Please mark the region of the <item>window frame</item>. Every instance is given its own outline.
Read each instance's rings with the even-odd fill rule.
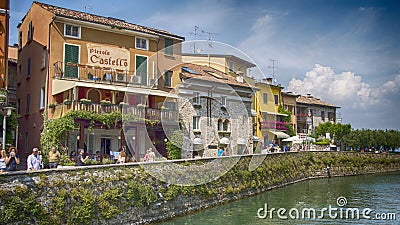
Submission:
[[[135,37],[135,49],[145,50],[148,51],[149,49],[149,39],[141,37]],[[143,49],[140,45],[139,47],[137,46],[138,42],[138,39],[145,40],[146,42],[146,47],[144,48]]]
[[[42,110],[44,109],[45,95],[45,89],[43,86],[40,90],[40,96],[39,109]]]
[[[275,94],[274,95],[274,101],[275,105],[279,105],[279,95]]]
[[[264,104],[268,104],[268,93],[264,92],[263,93],[263,97],[262,95],[263,101]]]
[[[27,94],[26,97],[26,105],[25,114],[29,114],[30,112],[30,94]]]
[[[192,127],[194,131],[200,130],[200,116],[196,116],[198,115],[194,116],[193,117],[193,122]]]
[[[236,72],[234,70],[234,62],[230,60],[228,60],[228,71],[232,73]]]
[[[165,38],[164,45],[164,53],[169,56],[173,56],[174,55],[174,51],[173,49],[174,43],[173,39]],[[170,40],[170,43],[167,47],[167,41],[169,42]]]
[[[193,104],[196,105],[200,105],[201,103],[201,97],[199,92],[193,92],[194,97],[193,98]]]
[[[79,26],[74,25],[70,24],[64,23],[64,36],[67,37],[79,39],[81,39],[81,27]],[[78,32],[77,36],[74,36],[73,34],[73,30],[72,30],[74,27],[78,28]],[[67,34],[67,26],[71,26],[71,30],[71,34]]]
[[[164,73],[164,86],[167,87],[172,87],[172,77],[173,71],[169,70],[166,70]]]
[[[226,107],[227,103],[227,99],[226,96],[221,96],[221,98],[220,102],[222,106]]]
[[[32,59],[33,58],[29,57],[27,63],[28,63],[27,68],[27,78],[30,78],[31,76],[31,71],[32,63]]]

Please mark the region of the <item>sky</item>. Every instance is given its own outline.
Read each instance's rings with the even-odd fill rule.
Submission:
[[[378,0],[374,1],[366,0],[287,0],[277,1],[261,0],[257,1],[225,0],[170,1],[102,0],[43,0],[42,2],[80,11],[123,19],[129,22],[169,31],[184,37],[189,41],[209,38],[235,47],[247,54],[258,66],[267,78],[272,76],[272,60],[275,60],[275,79],[285,87],[284,91],[292,91],[298,94],[310,94],[330,103],[340,106],[339,112],[343,123],[350,123],[353,128],[388,129],[400,129],[399,103],[400,95],[400,1]],[[10,44],[17,43],[17,26],[33,2],[26,0],[11,0],[10,37]],[[193,35],[195,25],[199,27],[199,37]],[[214,33],[207,36],[207,32]]]

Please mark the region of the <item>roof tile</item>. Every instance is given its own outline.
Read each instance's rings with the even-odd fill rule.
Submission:
[[[142,32],[155,35],[165,35],[184,40],[184,37],[182,37],[164,30],[156,29],[143,26],[131,23],[126,22],[126,21],[110,17],[106,17],[92,14],[73,10],[64,8],[43,3],[35,1],[34,3],[51,12],[58,16],[60,16],[79,20],[84,21],[90,22],[98,24],[107,25],[113,27]]]

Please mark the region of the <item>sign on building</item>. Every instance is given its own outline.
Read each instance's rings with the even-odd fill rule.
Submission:
[[[115,69],[124,70],[129,70],[130,66],[130,55],[129,50],[122,48],[93,44],[87,44],[88,56],[88,65],[94,66],[107,67]]]

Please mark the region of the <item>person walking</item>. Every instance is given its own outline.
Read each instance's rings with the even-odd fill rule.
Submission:
[[[27,170],[29,171],[36,170],[40,170],[40,158],[38,154],[38,148],[33,148],[32,153],[32,154],[28,156],[27,163]]]
[[[49,163],[49,165],[50,169],[54,168],[58,168],[57,167],[60,161],[61,157],[60,152],[56,150],[57,149],[53,146],[51,149],[51,150],[48,155]]]

